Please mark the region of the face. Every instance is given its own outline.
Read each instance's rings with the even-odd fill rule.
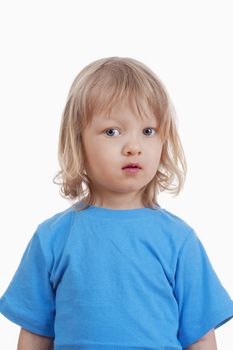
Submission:
[[[82,138],[85,156],[86,172],[93,185],[97,200],[95,205],[100,206],[116,208],[134,208],[143,207],[141,200],[141,193],[144,187],[152,180],[156,173],[159,165],[162,149],[162,143],[159,135],[157,131],[158,124],[155,118],[148,109],[142,119],[137,117],[128,103],[124,103],[114,108],[110,116],[102,114],[94,115],[91,122],[83,131]],[[139,163],[140,169],[135,170],[131,169],[122,169],[130,163]]]

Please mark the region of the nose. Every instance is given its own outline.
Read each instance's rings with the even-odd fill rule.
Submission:
[[[141,147],[138,142],[131,142],[124,146],[124,147],[123,151],[124,155],[128,155],[130,154],[134,155],[136,154],[140,155],[141,153]]]

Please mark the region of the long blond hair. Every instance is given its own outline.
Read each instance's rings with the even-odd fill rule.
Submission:
[[[158,128],[163,145],[159,167],[154,177],[145,187],[142,194],[142,200],[145,207],[153,208],[158,205],[157,196],[160,191],[167,191],[175,195],[179,194],[184,184],[187,171],[187,166],[184,153],[177,129],[175,109],[164,85],[151,69],[138,60],[126,57],[110,57],[97,60],[84,67],[74,80],[71,86],[63,113],[60,127],[58,147],[58,160],[61,169],[54,178],[53,182],[60,186],[60,193],[62,197],[78,203],[82,202],[82,207],[76,210],[82,210],[95,203],[95,195],[91,181],[86,172],[85,167],[84,151],[82,141],[82,132],[91,120],[94,114],[100,112],[109,112],[116,104],[124,99],[134,99],[139,115],[143,115],[143,107],[140,102],[144,99],[156,117],[158,123]],[[54,181],[57,177],[59,182]]]

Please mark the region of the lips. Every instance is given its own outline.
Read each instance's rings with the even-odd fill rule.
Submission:
[[[141,167],[139,163],[133,163],[131,162],[129,163],[122,168],[122,169],[131,168],[136,168],[141,169]]]

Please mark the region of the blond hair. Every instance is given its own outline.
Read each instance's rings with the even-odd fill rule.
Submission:
[[[163,145],[159,167],[153,179],[144,188],[142,194],[143,206],[153,208],[158,205],[157,196],[160,191],[166,191],[178,195],[184,184],[187,171],[187,166],[183,150],[176,126],[176,116],[174,107],[164,85],[151,69],[136,59],[121,57],[110,57],[97,60],[84,67],[74,80],[71,86],[63,113],[60,127],[58,147],[58,160],[61,169],[53,179],[54,183],[60,185],[60,196],[83,204],[82,210],[95,203],[95,195],[91,181],[86,172],[85,167],[84,151],[82,141],[82,132],[92,119],[94,114],[100,112],[109,112],[116,104],[124,99],[131,100],[135,102],[139,115],[143,114],[142,100],[145,100],[152,111],[158,122],[158,129]],[[55,182],[56,177],[61,182]]]

